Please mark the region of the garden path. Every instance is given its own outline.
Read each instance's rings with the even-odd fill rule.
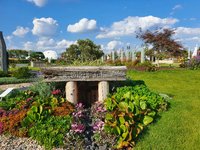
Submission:
[[[18,84],[12,84],[0,85],[0,90],[6,90],[8,88],[12,88],[10,87],[14,88],[18,88],[16,89],[21,88],[25,88],[30,86],[34,84],[32,83],[22,83]]]

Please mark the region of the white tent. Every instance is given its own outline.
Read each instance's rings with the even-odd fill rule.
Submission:
[[[50,50],[46,50],[48,51],[44,51],[43,53],[46,59],[47,58],[48,60],[57,59],[58,57],[58,56],[56,52],[57,51]]]

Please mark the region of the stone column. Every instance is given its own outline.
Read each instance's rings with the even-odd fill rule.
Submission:
[[[0,31],[0,71],[2,68],[2,72],[3,70],[6,74],[8,71],[8,53],[6,49],[6,43],[5,43],[2,31]]]
[[[144,63],[145,61],[145,52],[143,47],[141,50],[141,63]]]
[[[66,97],[67,101],[72,102],[70,103],[77,104],[78,102],[78,91],[77,82],[73,81],[69,81],[71,82],[67,82],[66,85],[65,89],[66,93]]]
[[[98,101],[102,102],[106,99],[108,94],[109,94],[109,82],[107,81],[100,81],[98,84]]]

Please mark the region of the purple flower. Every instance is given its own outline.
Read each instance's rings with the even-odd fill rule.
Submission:
[[[71,114],[75,117],[76,117],[80,118],[84,116],[83,113],[83,111],[81,110],[77,111],[79,112],[74,112]]]
[[[85,125],[81,124],[73,123],[71,126],[71,130],[77,133],[83,133],[85,130]]]
[[[3,132],[3,124],[4,123],[0,122],[0,134],[4,133]]]
[[[79,104],[76,104],[75,108],[76,106],[76,109],[83,109],[84,107],[85,106],[81,103],[77,103]]]
[[[102,131],[105,123],[102,121],[98,121],[94,123],[93,128],[94,132]]]

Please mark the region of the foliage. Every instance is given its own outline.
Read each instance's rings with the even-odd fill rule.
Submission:
[[[118,88],[116,93],[115,93],[111,96],[105,100],[105,105],[108,112],[107,113],[105,119],[105,130],[109,133],[113,134],[117,136],[117,144],[115,148],[119,149],[123,148],[132,147],[135,145],[135,141],[138,136],[142,131],[144,127],[151,123],[154,119],[157,112],[157,111],[162,110],[166,110],[167,104],[167,103],[162,97],[157,94],[152,92],[145,86],[136,86],[134,87],[126,87]]]
[[[162,115],[156,123],[149,126],[147,131],[143,134],[139,138],[136,145],[135,150],[140,150],[153,149],[157,150],[162,149],[180,149],[188,150],[195,149],[200,149],[200,135],[199,125],[200,123],[199,115],[200,97],[200,79],[199,81],[200,74],[200,70],[181,69],[177,69],[173,70],[165,70],[159,71],[152,73],[147,72],[129,71],[127,72],[127,76],[135,80],[144,80],[146,85],[151,89],[160,93],[165,93],[174,98],[170,102],[170,109],[165,113],[158,113]]]
[[[152,45],[153,47],[152,49],[154,52],[151,51],[151,55],[153,55],[160,59],[164,56],[167,57],[175,57],[181,55],[182,45],[173,39],[172,38],[172,37],[175,33],[175,31],[171,29],[160,29],[155,31],[151,31],[147,30],[146,32],[142,32],[141,29],[137,35],[137,39],[138,38],[144,41],[146,45],[147,44]]]
[[[30,72],[31,70],[27,67],[22,67],[18,68],[13,74],[13,77],[15,77],[19,79],[25,78],[29,78],[33,76],[34,75]]]
[[[43,60],[45,57],[43,53],[41,52],[31,52],[30,56],[30,60],[36,61],[41,60]]]
[[[1,77],[0,80],[0,85],[6,84],[10,84],[23,83],[34,82],[38,80],[37,78],[30,78],[22,79],[18,79],[14,77]]]
[[[103,54],[103,52],[100,47],[101,46],[97,45],[92,41],[88,39],[84,40],[79,40],[78,39],[77,44],[72,44],[68,49],[67,47],[66,52],[62,53],[62,58],[66,60],[69,64],[75,62],[73,61],[78,60],[82,62],[89,61],[93,61],[100,58]]]
[[[190,60],[188,64],[188,68],[192,70],[195,70],[200,69],[200,58],[198,59],[199,58],[194,58]]]
[[[14,135],[19,136],[29,136],[35,139],[45,146],[47,149],[51,149],[54,146],[62,146],[65,135],[71,127],[71,119],[70,115],[74,110],[73,105],[66,101],[62,96],[61,90],[58,89],[52,90],[51,86],[45,83],[40,83],[40,85],[35,85],[38,87],[32,87],[31,89],[24,91],[15,91],[10,94],[6,96],[5,100],[0,102],[0,132],[3,133],[9,132]]]
[[[24,59],[28,56],[28,51],[26,50],[14,49],[10,49],[12,50],[8,50],[9,58],[13,58]]]
[[[8,77],[8,74],[1,70],[0,71],[0,78],[3,77]]]
[[[55,147],[62,146],[63,144],[64,136],[69,130],[71,126],[71,118],[70,116],[62,117],[51,116],[47,118],[47,119],[37,123],[36,125],[31,128],[30,129],[28,134],[34,139],[36,139],[40,144],[44,145],[46,149],[52,149],[50,148]]]

